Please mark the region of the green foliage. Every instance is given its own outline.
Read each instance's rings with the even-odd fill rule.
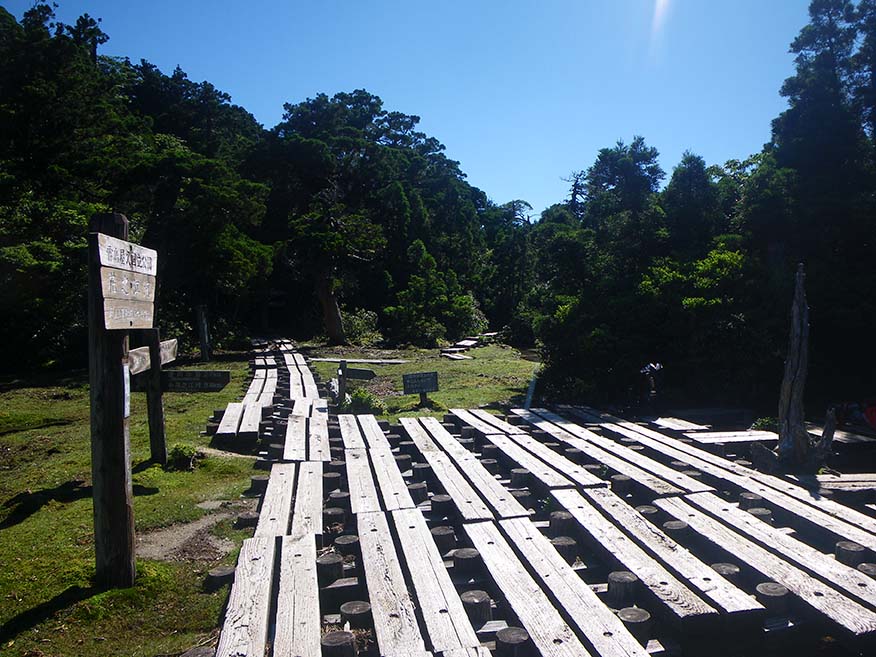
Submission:
[[[374,414],[379,415],[385,413],[385,406],[380,399],[365,388],[361,387],[357,387],[349,392],[350,401],[343,405],[344,412],[359,414]]]
[[[383,338],[378,327],[378,316],[376,312],[362,308],[349,311],[342,310],[342,316],[346,334],[348,340],[351,344],[364,347],[373,345],[382,342]]]
[[[194,446],[187,444],[176,443],[168,452],[168,460],[165,469],[169,471],[189,471],[194,470],[197,462],[202,456]]]

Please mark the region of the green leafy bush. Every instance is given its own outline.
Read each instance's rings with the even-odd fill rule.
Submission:
[[[365,388],[356,388],[349,392],[350,401],[344,405],[344,411],[348,412],[366,414],[381,414],[385,412],[385,406],[381,400]]]
[[[171,449],[168,455],[168,460],[165,469],[169,471],[189,471],[194,470],[198,459],[202,456],[195,447],[190,445],[177,443]]]
[[[366,309],[360,308],[353,310],[342,309],[342,316],[346,337],[351,344],[364,347],[374,345],[382,341],[383,337],[378,328],[378,317],[376,312]]]

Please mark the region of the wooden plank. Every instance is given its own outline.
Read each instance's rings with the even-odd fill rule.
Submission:
[[[474,455],[466,449],[434,418],[421,418],[420,422],[438,444],[445,449],[457,466],[459,470],[468,481],[493,510],[497,518],[510,518],[530,515],[530,511],[522,506],[514,496],[501,484],[486,469]]]
[[[427,463],[432,467],[433,473],[445,491],[452,499],[461,518],[467,522],[479,520],[492,519],[493,515],[485,504],[460,473],[447,455],[437,450],[422,453]]]
[[[307,444],[306,437],[306,420],[303,416],[289,415],[287,419],[284,447],[283,460],[288,461],[305,461]]]
[[[295,463],[276,463],[272,467],[266,490],[262,499],[257,526],[253,537],[263,537],[282,536],[286,534],[290,521],[293,494],[294,490]]]
[[[708,565],[704,563],[646,519],[607,488],[583,491],[583,496],[647,552],[662,562],[719,610],[727,614],[734,620],[749,619],[753,616],[763,616],[763,607],[750,596],[723,578],[715,576],[715,571]]]
[[[570,460],[528,435],[522,434],[515,434],[507,436],[517,444],[533,454],[581,487],[604,487],[608,483],[586,469]]]
[[[140,373],[149,370],[151,366],[151,360],[148,346],[129,350],[129,369],[132,376]],[[161,366],[174,361],[177,359],[178,339],[162,340],[159,344]]]
[[[368,447],[372,449],[391,450],[391,447],[376,419],[373,415],[359,415],[357,418],[363,433],[368,443]]]
[[[307,419],[308,441],[308,459],[312,461],[322,461],[327,462],[331,460],[327,418],[325,415],[317,415]]]
[[[432,452],[440,452],[439,448],[431,438],[428,433],[415,418],[399,418],[400,423],[407,433],[410,439],[421,453]]]
[[[352,513],[357,515],[363,513],[378,512],[382,509],[368,459],[368,451],[364,449],[346,449],[345,454],[348,486]]]
[[[412,499],[395,460],[395,455],[387,449],[373,449],[369,451],[385,510],[390,511],[413,508],[416,506]]]
[[[324,471],[322,462],[308,462],[299,463],[294,505],[290,535],[297,537],[316,535],[321,537],[323,530],[322,514],[323,488],[322,476]]]
[[[456,347],[468,348],[472,348],[478,346],[478,340],[467,339],[466,340],[462,340],[455,343]]]
[[[478,522],[464,525],[464,530],[483,560],[487,571],[523,627],[527,630],[534,645],[542,657],[589,657],[589,653],[577,638],[572,630],[559,614],[539,586],[527,572],[493,522]]]
[[[472,360],[473,357],[461,354],[451,353],[442,353],[441,356],[451,360],[457,360],[455,361],[466,360]]]
[[[712,494],[702,493],[685,497],[686,501],[697,508],[710,514],[739,533],[789,562],[794,563],[803,570],[819,577],[848,596],[856,599],[872,608],[876,608],[876,586],[871,578],[858,570],[840,563],[831,555],[827,555],[811,547],[786,533],[759,520],[748,513]]]
[[[216,657],[239,657],[243,655],[264,655],[266,650],[271,594],[271,585],[274,567],[275,538],[253,538],[243,541],[227,606],[225,617],[216,652]]]
[[[684,520],[692,530],[712,543],[731,553],[735,559],[758,571],[765,579],[781,583],[800,600],[812,609],[831,620],[854,637],[873,639],[876,635],[876,614],[844,596],[824,583],[763,548],[744,538],[679,498],[662,498],[653,503],[676,518]]]
[[[408,360],[394,359],[361,359],[339,358],[311,358],[311,362],[339,362],[344,359],[347,363],[356,364],[374,364],[372,365],[389,364],[394,365],[401,364],[405,364],[409,362]]]
[[[154,303],[157,277],[113,268],[100,267],[100,273],[102,294],[104,299],[132,300]]]
[[[708,431],[710,432],[685,432],[684,435],[698,443],[706,445],[712,445],[717,443],[738,444],[748,444],[756,442],[760,442],[769,444],[778,442],[778,436],[774,432],[764,431],[739,431],[717,432]]]
[[[249,403],[246,403],[242,416],[240,425],[238,429],[238,436],[242,438],[249,438],[247,439],[257,438],[259,434],[259,425],[262,419],[262,408],[257,399]]]
[[[479,646],[480,642],[469,620],[457,591],[452,582],[422,514],[416,509],[393,511],[392,519],[410,575],[416,598],[426,629],[432,650],[438,652],[462,648],[474,648]]]
[[[150,302],[130,300],[112,299],[103,299],[104,328],[108,330],[137,329],[152,328],[154,319],[154,304]]]
[[[490,434],[503,433],[509,433],[502,430],[497,431],[496,427],[476,416],[470,411],[463,409],[455,408],[457,409],[450,409],[450,413],[457,416],[464,424],[472,427],[484,435]],[[519,433],[519,430],[515,429],[512,433]]]
[[[243,412],[244,408],[243,403],[231,402],[227,406],[215,435],[218,437],[236,436]]]
[[[553,490],[550,495],[575,518],[584,532],[588,534],[601,546],[605,553],[615,559],[627,570],[636,574],[660,604],[666,618],[670,623],[688,628],[692,626],[703,626],[715,621],[718,615],[717,611],[702,599],[641,548],[629,540],[620,529],[603,517],[579,492],[572,490]]]
[[[647,420],[654,424],[671,430],[682,431],[709,431],[712,427],[691,422],[683,419],[672,417],[658,417],[656,418]]]
[[[310,536],[298,538],[283,536],[281,547],[279,588],[276,615],[276,629],[273,644],[273,657],[307,657],[321,654],[321,621],[318,584],[316,569],[316,549],[315,540]]]
[[[518,434],[523,433],[521,429],[503,420],[483,409],[475,409],[470,412],[475,416],[486,423],[494,427],[500,431],[507,434]],[[491,432],[495,434],[495,430]]]
[[[381,654],[406,654],[411,651],[424,651],[425,647],[420,632],[414,610],[414,605],[403,576],[385,515],[381,513],[365,513],[358,516],[357,520],[363,568],[367,585],[377,643]]]
[[[629,476],[658,495],[667,494],[677,494],[681,491],[694,492],[701,492],[714,490],[710,486],[644,455],[596,434],[544,409],[534,409],[530,411],[513,408],[513,412],[559,440],[579,449],[590,457],[606,465],[619,473]],[[672,485],[667,487],[664,482],[668,482]]]
[[[591,588],[559,554],[550,542],[529,519],[518,518],[500,521],[499,525],[511,544],[529,566],[529,570],[556,603],[558,608],[564,611],[583,636],[589,648],[602,657],[647,657],[647,652],[629,632],[614,612],[605,605]]]
[[[536,479],[549,489],[556,488],[570,488],[575,486],[574,482],[540,460],[530,452],[524,449],[507,436],[503,434],[487,435],[485,439],[494,445],[509,459],[521,467],[529,470]],[[607,485],[600,480],[599,485]]]
[[[97,241],[100,265],[150,276],[156,276],[158,255],[156,251],[151,249],[134,244],[125,240],[110,236],[102,233],[97,233]]]
[[[838,429],[835,430],[833,441],[847,445],[866,444],[876,442],[876,437],[864,432],[871,432],[873,431],[865,427],[853,427],[858,431],[849,431]],[[823,434],[823,427],[812,423],[806,423],[806,428],[809,433],[818,438]]]
[[[340,414],[338,419],[341,435],[345,449],[365,449],[366,445],[355,415],[347,414]]]

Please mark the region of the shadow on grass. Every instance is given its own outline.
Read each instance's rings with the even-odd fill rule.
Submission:
[[[103,590],[94,586],[88,587],[82,587],[77,585],[68,588],[53,598],[15,616],[6,623],[0,627],[0,644],[5,644],[20,634],[53,617],[59,612],[77,603],[87,599],[101,592]]]
[[[92,497],[92,486],[85,486],[83,480],[71,480],[52,488],[35,491],[26,491],[18,494],[8,500],[3,504],[4,509],[12,508],[0,523],[0,530],[14,526],[22,522],[38,511],[50,501],[68,503]],[[135,483],[133,487],[134,496],[158,494],[159,489],[155,487],[146,487]]]

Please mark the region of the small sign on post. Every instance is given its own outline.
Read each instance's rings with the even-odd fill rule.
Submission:
[[[162,392],[219,392],[230,382],[230,371],[216,370],[165,370],[160,373],[160,384]],[[141,377],[134,377],[132,381],[132,390],[136,392],[142,392],[146,390],[146,384]]]
[[[346,374],[347,378],[351,379],[360,380],[370,380],[376,377],[376,373],[374,371],[366,369],[350,368],[348,367],[346,370]]]
[[[428,372],[405,374],[403,376],[403,391],[405,395],[419,393],[421,406],[426,406],[428,403],[427,393],[438,391],[438,373],[437,372]]]

